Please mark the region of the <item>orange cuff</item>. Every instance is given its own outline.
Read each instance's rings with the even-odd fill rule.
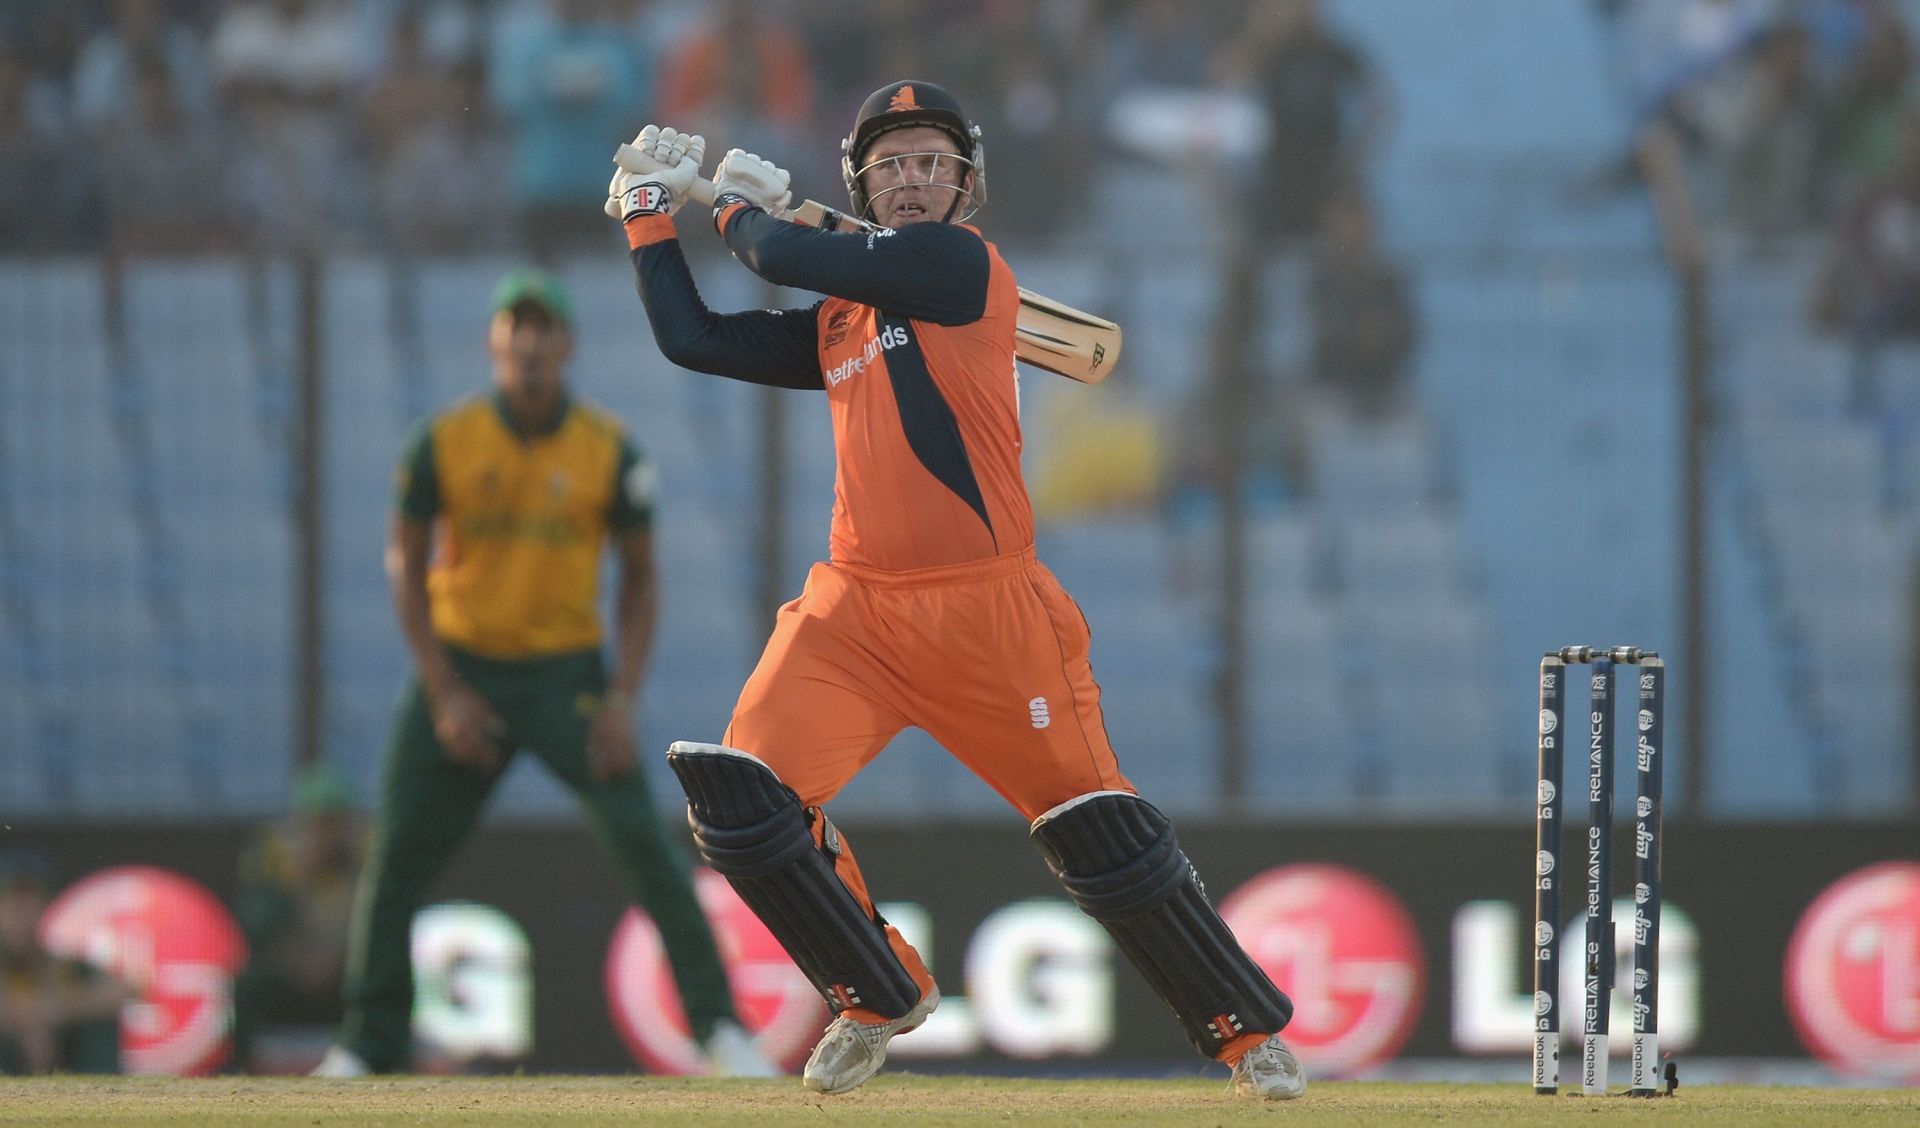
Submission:
[[[723,236],[728,223],[733,216],[749,205],[736,201],[714,215],[715,230]]]
[[[636,249],[677,238],[677,232],[670,216],[658,213],[638,215],[624,224],[631,249]]]
[[[1237,1066],[1241,1057],[1252,1048],[1263,1042],[1272,1035],[1266,1033],[1245,1032],[1230,1040],[1214,1055],[1215,1059],[1230,1067]]]

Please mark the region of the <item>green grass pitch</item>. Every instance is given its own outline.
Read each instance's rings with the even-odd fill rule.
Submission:
[[[1659,1122],[1763,1128],[1767,1126],[1920,1124],[1920,1091],[1706,1086],[1682,1089],[1671,1099],[1537,1097],[1523,1085],[1356,1082],[1316,1082],[1300,1102],[1260,1105],[1230,1096],[1223,1081],[1053,1080],[918,1076],[901,1070],[883,1075],[852,1094],[827,1099],[805,1091],[796,1079],[757,1081],[632,1077],[373,1078],[348,1082],[297,1078],[57,1078],[0,1080],[0,1123],[66,1125],[502,1125],[535,1123],[699,1126],[1020,1124],[1045,1126],[1266,1124],[1366,1126],[1441,1123],[1480,1126]]]

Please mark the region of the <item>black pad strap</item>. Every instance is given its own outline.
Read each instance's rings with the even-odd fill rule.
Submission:
[[[1240,1033],[1278,1033],[1292,1017],[1293,1004],[1249,957],[1211,905],[1168,820],[1157,808],[1129,792],[1096,792],[1055,809],[1034,822],[1031,833],[1057,878],[1085,913],[1101,923],[1158,995],[1173,1009],[1193,1047],[1210,1057]]]
[[[816,845],[809,826],[825,813],[802,808],[796,795],[765,765],[749,755],[718,746],[684,743],[673,744],[667,759],[689,797],[689,818],[698,848],[708,865],[728,880],[836,1012],[857,1005],[889,1019],[904,1016],[919,999],[920,990],[889,944],[883,922],[867,913],[835,871],[832,857]],[[822,830],[838,851],[838,833],[827,823]]]

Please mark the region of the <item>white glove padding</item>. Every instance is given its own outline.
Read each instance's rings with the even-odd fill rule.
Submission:
[[[784,214],[791,200],[790,173],[755,155],[736,148],[728,151],[717,166],[713,179],[716,212],[735,202],[744,202],[778,216]]]
[[[640,215],[657,214],[672,215],[688,198],[693,184],[699,177],[699,166],[704,158],[705,141],[702,136],[681,133],[673,129],[647,125],[625,150],[628,159],[611,180],[605,210],[608,215],[624,222]],[[629,167],[638,164],[639,172]]]

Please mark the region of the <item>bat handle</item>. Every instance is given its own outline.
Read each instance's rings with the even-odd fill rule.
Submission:
[[[777,214],[778,218],[808,226],[840,231],[849,230],[871,232],[877,228],[870,222],[852,217],[812,201],[805,201],[799,206]],[[622,143],[617,150],[613,161],[627,172],[645,176],[663,171],[662,164],[630,144]],[[688,192],[690,199],[704,206],[712,207],[715,196],[712,180],[697,176]]]
[[[640,175],[663,172],[664,166],[631,144],[621,143],[617,149],[614,160],[619,167],[628,172]],[[704,206],[712,206],[714,199],[714,187],[712,181],[697,175],[689,191],[689,198]]]

